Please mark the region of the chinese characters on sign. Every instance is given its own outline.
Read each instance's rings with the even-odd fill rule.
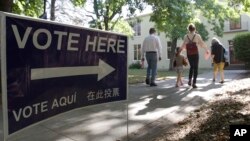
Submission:
[[[106,99],[114,97],[119,97],[119,88],[114,88],[110,89],[107,89],[94,91],[90,91],[89,90],[88,95],[87,97],[88,101],[92,101],[102,99]]]

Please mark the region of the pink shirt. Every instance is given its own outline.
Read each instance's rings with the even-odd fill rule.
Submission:
[[[189,41],[190,38],[190,40],[194,39],[193,40],[193,42],[195,42],[198,47],[206,48],[207,46],[206,45],[199,34],[191,32],[192,33],[189,33],[184,36],[184,40],[181,48],[183,49],[186,48],[186,45]],[[188,35],[189,38],[189,40],[187,37]],[[193,37],[195,38],[193,39]],[[195,37],[194,36],[195,35]]]

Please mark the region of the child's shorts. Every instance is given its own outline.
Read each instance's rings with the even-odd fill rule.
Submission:
[[[179,73],[183,73],[183,67],[181,66],[177,67],[176,68],[176,72]]]

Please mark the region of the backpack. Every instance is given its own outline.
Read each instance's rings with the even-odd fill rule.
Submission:
[[[198,54],[198,48],[195,42],[193,42],[194,38],[196,34],[195,34],[192,39],[191,41],[190,39],[187,34],[187,38],[189,39],[189,41],[186,45],[187,55],[194,55]]]
[[[223,54],[223,55],[225,63],[224,68],[228,67],[229,65],[229,54],[228,50],[223,47],[223,51],[224,49]]]

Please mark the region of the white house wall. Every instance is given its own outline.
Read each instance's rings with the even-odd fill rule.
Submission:
[[[138,60],[134,60],[134,44],[140,44],[142,45],[144,38],[149,35],[149,29],[152,27],[154,27],[154,23],[149,21],[150,17],[149,13],[148,15],[140,16],[141,22],[141,36],[135,36],[129,40],[129,64],[135,63]],[[169,61],[167,58],[167,41],[164,34],[162,33],[161,32],[159,36],[161,41],[162,47],[162,61],[159,62],[158,67],[160,69],[164,69],[168,68],[166,67]],[[147,67],[147,65],[145,62],[145,67]]]
[[[154,27],[154,23],[149,21],[150,19],[150,14],[148,14],[146,15],[140,16],[141,22],[141,36],[134,36],[134,37],[129,39],[129,47],[128,52],[129,64],[135,63],[138,60],[134,60],[134,44],[140,44],[142,45],[144,38],[149,35],[149,29],[152,27]],[[169,64],[169,60],[167,56],[167,40],[164,33],[160,33],[159,37],[160,37],[161,42],[162,46],[162,61],[159,62],[158,67],[160,69],[167,69]],[[147,65],[145,62],[145,67],[147,67]]]

